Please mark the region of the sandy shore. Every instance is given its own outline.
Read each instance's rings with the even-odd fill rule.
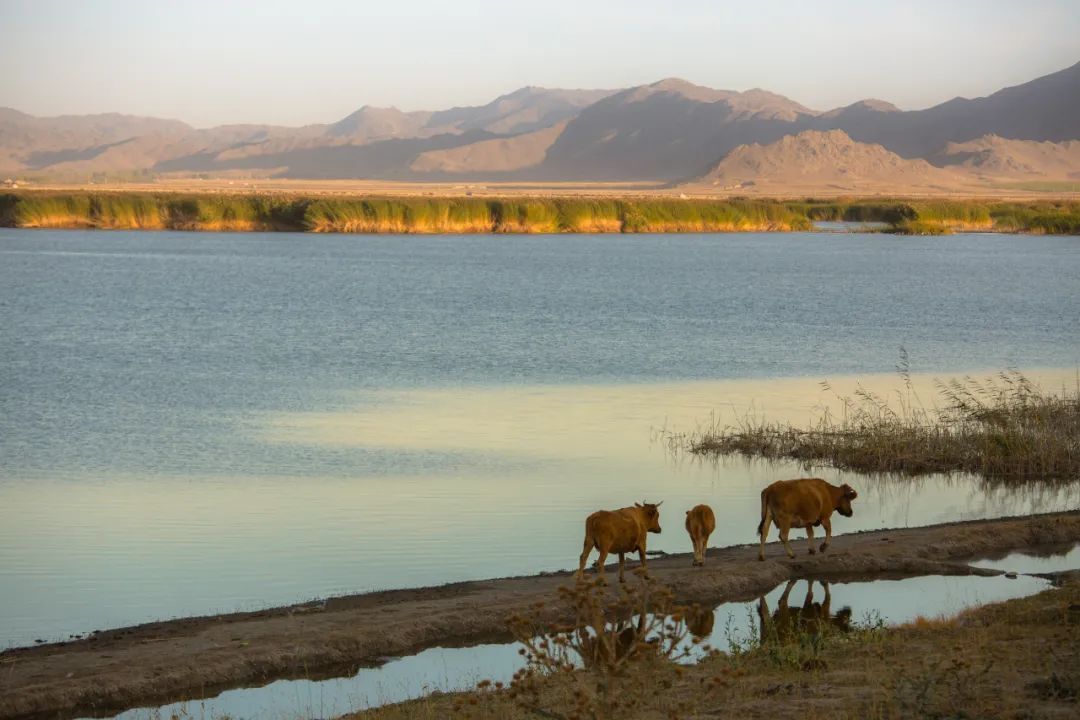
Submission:
[[[179,619],[98,633],[85,640],[13,649],[0,653],[0,718],[50,718],[117,711],[130,707],[210,696],[230,687],[259,685],[282,678],[318,678],[350,673],[360,666],[378,664],[381,658],[411,654],[427,647],[509,640],[504,621],[514,612],[535,612],[534,603],[554,598],[557,588],[573,580],[566,572],[537,576],[506,578],[333,598],[326,601],[253,612]],[[1080,541],[1080,510],[1064,513],[851,534],[837,537],[828,554],[787,559],[779,545],[769,544],[766,563],[756,561],[756,544],[710,550],[705,568],[691,568],[689,553],[650,560],[655,578],[671,587],[681,601],[711,605],[754,599],[789,578],[848,580],[930,574],[997,574],[968,567],[965,560],[1010,551]],[[793,545],[801,553],[806,551],[802,538]],[[549,620],[556,621],[556,610],[548,609]]]

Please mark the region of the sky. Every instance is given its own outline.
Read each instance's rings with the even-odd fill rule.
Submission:
[[[411,110],[482,104],[520,87],[622,88],[675,76],[715,88],[738,90],[762,87],[821,111],[873,96],[907,109],[925,108],[957,96],[976,98],[1080,62],[1080,0],[906,0],[726,1],[540,0],[393,0],[0,0],[0,104],[38,116],[116,112],[180,119],[198,127],[245,122],[297,125],[335,121],[366,104]]]

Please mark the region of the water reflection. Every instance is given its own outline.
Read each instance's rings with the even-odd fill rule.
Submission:
[[[807,635],[815,636],[828,631],[849,632],[852,626],[852,609],[848,606],[844,606],[834,614],[831,606],[832,600],[829,582],[821,582],[824,595],[820,602],[814,601],[814,580],[806,580],[806,593],[801,606],[790,607],[789,597],[797,582],[793,580],[787,583],[778,601],[776,610],[770,613],[766,596],[760,597],[757,608],[759,621],[758,636],[762,644],[771,643],[783,644]]]
[[[974,566],[994,569],[1010,572],[1033,574],[1038,573],[1053,573],[1080,569],[1080,544],[1068,544],[1059,546],[1047,547],[1017,552],[1012,552],[989,556],[972,562]]]
[[[903,579],[845,583],[811,581],[785,582],[753,602],[728,603],[687,614],[684,623],[689,636],[670,654],[687,654],[683,661],[695,662],[705,654],[704,645],[721,650],[751,647],[758,643],[781,643],[825,630],[845,632],[858,625],[899,625],[921,618],[947,617],[980,604],[1028,596],[1050,587],[1048,581],[1031,577],[928,576]],[[362,669],[352,677],[318,681],[279,681],[263,687],[232,690],[206,700],[181,702],[154,708],[139,708],[115,716],[116,720],[151,720],[173,716],[214,719],[226,715],[236,720],[272,717],[326,717],[414,698],[434,690],[447,691],[470,689],[481,679],[508,682],[523,663],[516,642],[461,648],[433,648],[409,657],[393,660],[378,668]],[[613,620],[610,628],[617,652],[625,653],[634,646],[651,619],[637,615]],[[793,594],[798,584],[806,583],[801,605],[793,605]],[[576,663],[579,667],[599,657],[587,649]]]

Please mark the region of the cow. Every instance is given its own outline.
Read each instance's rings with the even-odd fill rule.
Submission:
[[[715,530],[715,517],[711,508],[704,504],[699,504],[686,513],[685,527],[692,541],[694,556],[692,566],[704,566],[706,548],[709,535]]]
[[[639,552],[641,566],[647,573],[646,554],[647,533],[661,533],[658,509],[662,502],[654,504],[640,503],[613,511],[598,510],[587,517],[585,528],[584,546],[579,561],[578,579],[583,577],[586,562],[593,548],[598,549],[597,574],[602,577],[604,573],[604,564],[609,553],[617,553],[619,557],[619,580],[624,581],[624,557],[626,553]]]
[[[759,560],[765,561],[764,547],[771,521],[777,525],[780,537],[790,558],[796,557],[787,539],[791,527],[807,529],[810,554],[815,554],[813,527],[824,526],[826,537],[819,550],[825,552],[831,542],[831,515],[834,510],[846,517],[851,517],[853,513],[851,503],[858,495],[847,483],[837,487],[819,478],[804,478],[799,479],[776,481],[761,492],[761,520],[757,529],[760,541]]]

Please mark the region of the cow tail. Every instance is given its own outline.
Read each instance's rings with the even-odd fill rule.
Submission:
[[[761,518],[757,527],[756,534],[759,538],[763,529],[766,518],[767,509],[766,490],[761,491]]]

